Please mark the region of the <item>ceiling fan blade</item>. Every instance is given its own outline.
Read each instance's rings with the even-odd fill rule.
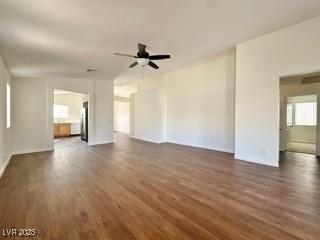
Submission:
[[[149,61],[148,65],[154,68],[154,69],[158,69],[160,67],[158,66],[154,63],[155,62]]]
[[[114,55],[121,56],[129,57],[134,58],[136,58],[136,56],[128,54],[118,53],[114,53]]]
[[[134,62],[128,67],[131,68],[132,68],[136,66],[137,64],[138,66],[138,62],[134,61],[136,62]]]
[[[139,53],[144,53],[145,51],[146,45],[142,44],[143,43],[138,43],[138,47]]]
[[[153,55],[148,57],[150,58],[148,59],[152,60],[156,60],[169,59],[170,57],[170,55]]]

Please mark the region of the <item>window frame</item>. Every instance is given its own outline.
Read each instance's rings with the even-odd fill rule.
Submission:
[[[293,127],[294,125],[294,104],[292,103],[287,103],[286,116],[286,126],[289,127]],[[290,105],[291,109],[291,118],[290,116],[291,121],[289,123],[288,118],[288,109]]]
[[[315,101],[311,101],[313,102],[299,102],[294,104],[294,125],[297,126],[317,126],[317,102]],[[298,115],[299,113],[298,107],[300,104],[300,106],[304,104],[312,104],[313,108],[312,111],[313,116],[310,117],[312,118],[311,121],[313,122],[307,123],[309,122],[305,119],[304,118],[304,123]]]
[[[69,118],[70,114],[69,113],[69,105],[61,104],[54,104],[53,107],[53,115],[54,119],[64,119]],[[57,111],[57,107],[62,107],[66,108],[63,110],[67,113],[65,114],[67,115],[61,116],[61,114],[57,114],[60,116],[56,116]],[[62,112],[61,110],[60,113]]]

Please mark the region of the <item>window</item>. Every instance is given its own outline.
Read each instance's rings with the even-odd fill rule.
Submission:
[[[287,104],[287,126],[293,126],[293,105],[291,104]]]
[[[6,127],[9,128],[11,127],[11,88],[9,84],[7,82],[6,87]]]
[[[296,103],[295,106],[295,125],[299,125],[314,126],[316,125],[317,113],[317,103],[315,102],[307,102],[303,103]]]
[[[69,106],[65,105],[54,105],[54,118],[68,118],[69,116]]]

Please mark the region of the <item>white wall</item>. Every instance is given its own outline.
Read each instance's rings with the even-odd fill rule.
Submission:
[[[94,96],[93,94],[94,100],[94,134],[93,138],[94,140],[93,144],[101,144],[113,142],[113,125],[114,115],[113,117],[114,111],[114,85],[113,81],[109,80],[95,80],[94,83]],[[89,101],[90,103],[90,98]]]
[[[130,132],[131,136],[142,140],[154,142],[158,143],[165,142],[166,138],[165,133],[165,105],[164,100],[164,87],[158,88],[152,88],[143,90],[135,94],[131,95],[132,100],[130,103],[134,107],[130,109],[134,111],[129,113],[132,115],[131,122],[132,122]]]
[[[55,94],[54,97],[54,104],[61,105],[67,105],[69,109],[69,114],[68,118],[58,119],[60,118],[54,120],[56,121],[70,122],[72,123],[74,122],[79,123],[80,121],[80,115],[81,109],[83,105],[83,94],[75,93],[66,93],[62,94]]]
[[[10,75],[5,66],[1,58],[0,56],[0,178],[4,172],[5,169],[9,163],[11,156],[11,130],[13,125],[11,116],[11,128],[7,128],[6,124],[7,114],[6,102],[7,96],[6,89],[6,85],[8,82],[11,86],[11,79]],[[12,94],[12,85],[11,87],[11,96]],[[12,105],[11,108],[12,110]]]
[[[208,61],[152,78],[145,79],[138,84],[138,93],[132,95],[131,100],[131,111],[133,114],[131,125],[131,136],[142,139],[155,142],[162,142],[166,141],[181,144],[229,152],[234,152],[234,103],[235,51],[229,51],[209,61]]]
[[[130,100],[130,95],[129,97],[115,96],[114,97],[114,101],[123,102],[129,102]]]
[[[316,142],[316,126],[296,126],[298,125],[291,127],[288,128],[287,138],[287,142],[294,142],[311,143],[315,144]]]
[[[53,115],[54,89],[58,89],[86,94],[89,94],[89,145],[113,142],[113,81],[74,79],[22,79],[18,78],[13,80],[13,116],[14,122],[12,142],[14,153],[22,153],[40,151],[53,150]]]
[[[114,130],[120,132],[124,133],[129,134],[130,124],[130,109],[129,100],[125,101],[115,101],[114,104]]]
[[[222,151],[229,152],[234,152],[234,105],[235,51],[230,51],[210,61],[167,75],[167,140],[170,142]]]
[[[43,151],[51,149],[52,147],[48,141],[48,124],[49,120],[48,113],[48,100],[47,81],[36,79],[12,79],[13,103],[13,136],[12,140],[13,150],[14,153],[21,153],[31,151]]]
[[[236,63],[236,107],[235,130],[235,157],[239,159],[276,166],[278,166],[279,156],[279,100],[280,96],[279,91],[279,77],[303,73],[318,71],[320,70],[320,30],[320,17],[310,20],[252,40],[241,44],[237,45]]]

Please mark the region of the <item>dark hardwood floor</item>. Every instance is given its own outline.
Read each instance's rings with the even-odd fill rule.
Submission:
[[[14,156],[4,175],[0,180],[0,229],[15,228],[33,228],[38,230],[38,239],[74,240],[81,239],[212,239],[251,239],[255,240],[278,239],[282,240],[293,239],[320,239],[320,161],[311,155],[292,153],[282,154],[280,168],[276,168],[234,160],[230,154],[170,144],[154,144],[128,138],[124,135],[116,134],[115,144],[104,145],[89,147],[77,138],[57,140],[55,151]]]

